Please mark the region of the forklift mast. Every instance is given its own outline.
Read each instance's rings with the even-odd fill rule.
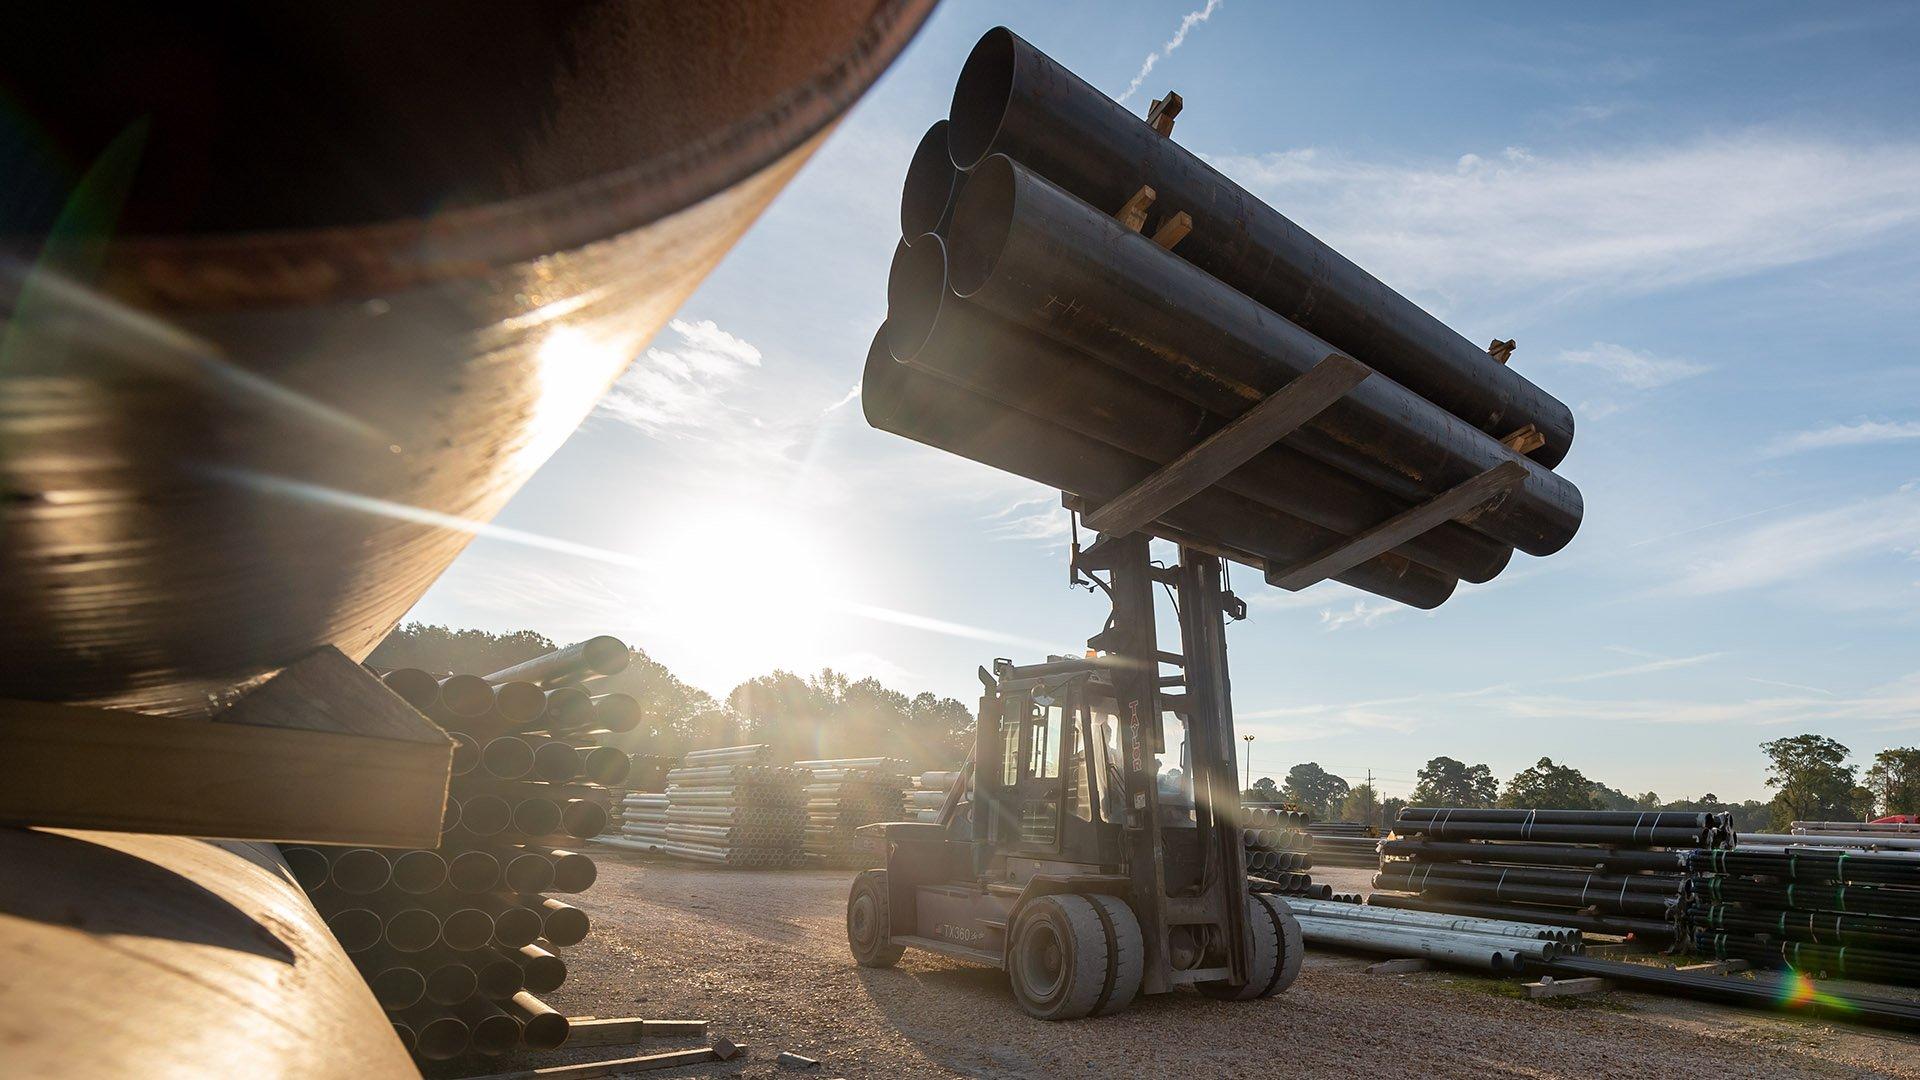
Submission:
[[[1153,565],[1145,533],[1101,537],[1083,550],[1076,545],[1071,568],[1075,580],[1102,588],[1113,608],[1105,629],[1088,640],[1091,656],[1022,667],[1000,662],[982,700],[974,754],[972,818],[976,873],[985,874],[1006,855],[1040,856],[1027,829],[1034,821],[1058,822],[1042,838],[1054,866],[1117,862],[1143,935],[1143,991],[1159,994],[1177,983],[1212,979],[1247,980],[1250,950],[1235,743],[1225,641],[1225,620],[1244,617],[1244,604],[1223,589],[1221,561],[1213,555],[1183,547],[1177,566]],[[1028,729],[1045,732],[1045,713],[1065,687],[1074,687],[1070,714],[1058,720],[1079,734],[1058,735],[1053,753],[1064,759],[1078,745],[1079,762],[1055,761],[1052,786],[1023,790],[1020,769],[1000,765],[1046,749]],[[1101,806],[1080,816],[1029,795],[1051,791],[1071,802],[1075,768]],[[1156,584],[1170,591],[1178,617],[1178,648],[1162,648],[1153,593]],[[1182,731],[1180,761],[1163,769],[1157,757],[1169,754],[1168,727]]]

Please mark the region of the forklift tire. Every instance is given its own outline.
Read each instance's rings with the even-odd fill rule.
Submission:
[[[1015,922],[1007,950],[1007,970],[1014,995],[1025,1012],[1042,1020],[1069,1020],[1088,1016],[1099,1003],[1108,986],[1110,949],[1100,915],[1088,898],[1071,894],[1045,896],[1026,902]]]
[[[1108,987],[1090,1015],[1099,1016],[1111,1015],[1126,1008],[1138,994],[1144,974],[1144,940],[1137,918],[1127,903],[1116,896],[1089,893],[1086,897],[1100,916],[1107,936],[1109,951]]]
[[[1249,979],[1243,984],[1236,986],[1224,980],[1196,983],[1196,988],[1205,995],[1216,999],[1241,1001],[1259,998],[1272,993],[1281,970],[1280,935],[1277,918],[1257,894],[1249,894],[1247,918],[1252,932],[1252,950],[1249,960]]]
[[[1268,996],[1285,990],[1293,983],[1302,967],[1305,951],[1302,930],[1283,897],[1271,894],[1258,894],[1258,898],[1272,912],[1279,935],[1280,949],[1280,963],[1273,983],[1263,996]]]
[[[886,870],[864,870],[856,876],[850,891],[847,910],[848,940],[853,957],[860,966],[872,968],[888,968],[894,966],[904,954],[904,947],[891,943],[890,936],[889,894]]]

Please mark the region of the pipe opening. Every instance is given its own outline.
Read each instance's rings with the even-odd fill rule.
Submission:
[[[455,856],[448,866],[448,881],[456,891],[470,894],[492,891],[498,883],[500,875],[498,863],[494,856],[485,852],[467,851]]]
[[[442,939],[448,948],[461,952],[470,952],[484,947],[490,942],[494,934],[494,923],[492,917],[485,912],[476,908],[461,908],[448,913],[443,923],[441,933]]]
[[[909,362],[927,342],[947,292],[947,255],[945,242],[939,235],[924,233],[915,236],[911,243],[898,244],[890,269],[887,288],[888,316],[883,328],[888,351],[894,360]]]
[[[472,969],[464,964],[449,963],[436,966],[425,978],[425,995],[428,1000],[443,1005],[453,1005],[464,1001],[477,991],[477,979]]]
[[[431,851],[414,850],[406,852],[393,859],[391,878],[393,886],[406,893],[419,895],[437,891],[448,879],[448,866],[443,857]]]
[[[637,699],[628,694],[615,692],[593,698],[595,723],[610,732],[621,733],[637,729],[642,718],[642,708]]]
[[[967,297],[981,289],[990,278],[1009,236],[1016,199],[1016,179],[1012,161],[1004,155],[994,155],[975,166],[962,189],[949,230],[948,277],[950,287],[958,296]]]
[[[523,836],[536,837],[551,835],[559,830],[562,817],[560,805],[552,799],[535,798],[523,800],[515,805],[512,815],[513,828]]]
[[[557,947],[567,947],[579,943],[587,935],[590,924],[586,913],[569,905],[560,905],[546,909],[543,924],[544,936]]]
[[[502,683],[494,687],[495,705],[501,717],[512,724],[524,724],[536,720],[546,708],[546,695],[539,687],[529,682],[515,680]]]
[[[451,676],[438,684],[439,699],[449,712],[464,718],[478,717],[487,713],[494,705],[494,690],[485,680],[476,675],[462,674]]]
[[[542,779],[552,782],[563,782],[573,779],[578,773],[580,765],[580,755],[576,748],[564,742],[549,741],[538,746],[533,753],[533,773]]]
[[[442,1016],[431,1020],[416,1031],[416,1045],[419,1056],[427,1060],[448,1060],[457,1057],[466,1051],[468,1044],[468,1029],[465,1023],[455,1018]]]
[[[529,945],[543,935],[544,929],[540,914],[527,908],[514,906],[501,908],[494,916],[494,941],[497,945],[517,949]]]
[[[961,170],[971,169],[986,155],[1000,129],[1011,98],[1015,68],[1016,37],[1006,27],[996,27],[985,34],[971,51],[958,78],[949,114],[948,142],[953,163]]]
[[[471,1043],[473,1051],[488,1056],[501,1056],[511,1051],[518,1045],[521,1036],[520,1023],[511,1017],[497,1012],[473,1022],[471,1033]]]
[[[364,952],[379,942],[382,936],[382,924],[379,916],[373,911],[363,908],[349,908],[336,912],[325,920],[328,928],[334,935],[346,953]]]
[[[589,800],[573,799],[566,803],[562,812],[562,829],[567,835],[579,838],[591,838],[605,831],[608,821],[608,815],[605,808]]]
[[[512,780],[524,777],[533,766],[535,758],[534,750],[526,741],[514,736],[500,736],[489,741],[481,752],[481,764],[487,773],[499,779]]]
[[[479,992],[490,998],[507,998],[524,989],[525,977],[519,964],[509,959],[499,958],[483,961],[476,970]]]
[[[526,894],[541,893],[551,887],[553,880],[552,864],[543,856],[531,854],[517,856],[508,861],[503,871],[503,879],[509,891]]]
[[[573,893],[582,892],[591,887],[597,878],[597,866],[591,858],[585,855],[571,852],[561,853],[554,853],[554,888],[563,892]]]
[[[536,948],[530,956],[526,950],[522,950],[525,989],[535,993],[545,993],[558,989],[564,982],[566,975],[565,963],[556,955]]]
[[[371,894],[385,887],[391,879],[391,865],[383,853],[365,848],[355,848],[335,853],[330,870],[330,878],[334,886],[343,892],[356,895]]]
[[[954,166],[948,146],[948,121],[939,120],[928,129],[912,155],[903,188],[900,217],[902,237],[915,237],[928,232],[941,233],[950,219],[953,198],[960,181],[960,171]]]

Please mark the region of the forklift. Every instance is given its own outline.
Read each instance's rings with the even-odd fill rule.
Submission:
[[[984,688],[974,748],[934,822],[877,823],[861,830],[882,842],[886,867],[861,872],[852,884],[846,917],[851,952],[862,967],[892,967],[908,947],[1002,969],[1022,1009],[1038,1019],[1063,1020],[1116,1013],[1140,993],[1159,994],[1187,984],[1211,997],[1240,1001],[1269,996],[1287,988],[1301,968],[1302,931],[1280,898],[1249,892],[1239,815],[1240,800],[1224,624],[1245,617],[1245,603],[1224,588],[1219,556],[1182,546],[1176,566],[1154,564],[1145,532],[1132,532],[1073,547],[1071,580],[1104,590],[1113,608],[1104,630],[1089,640],[1087,655],[1022,666],[1001,659],[979,673]],[[1166,588],[1178,617],[1178,649],[1162,649],[1156,627],[1154,588]]]

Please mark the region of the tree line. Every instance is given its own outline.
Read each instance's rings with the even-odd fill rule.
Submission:
[[[1369,783],[1352,784],[1311,761],[1293,766],[1280,782],[1263,776],[1245,793],[1248,800],[1287,801],[1320,819],[1364,822],[1373,826],[1389,825],[1403,806],[1489,807],[1710,812],[1730,813],[1736,832],[1785,832],[1795,820],[1865,820],[1879,815],[1920,814],[1920,747],[1882,749],[1864,771],[1846,762],[1851,749],[1828,736],[1805,734],[1760,743],[1769,763],[1765,784],[1776,793],[1771,799],[1724,802],[1711,792],[1692,799],[1664,800],[1652,790],[1634,796],[1588,777],[1580,769],[1545,758],[1511,776],[1503,786],[1486,763],[1470,765],[1448,756],[1433,757],[1416,772],[1416,786],[1408,799],[1381,798]]]
[[[608,737],[606,741],[630,752],[675,755],[697,748],[763,742],[773,745],[775,756],[790,760],[843,757],[893,756],[910,761],[916,770],[957,768],[972,743],[973,713],[963,702],[924,691],[912,696],[886,687],[872,677],[857,679],[830,669],[805,677],[779,669],[741,683],[722,700],[686,683],[640,649],[631,649],[628,669],[596,682],[596,692],[626,692],[642,702],[645,720],[638,730]],[[552,651],[557,643],[533,630],[499,634],[411,622],[396,629],[366,659],[374,667],[417,667],[434,672],[489,673]]]

